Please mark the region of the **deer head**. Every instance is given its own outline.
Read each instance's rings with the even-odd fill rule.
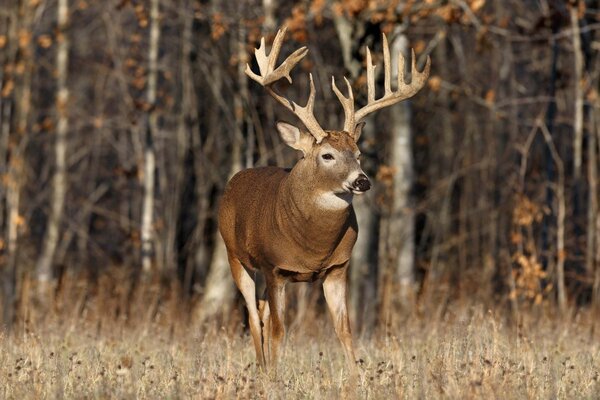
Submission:
[[[375,111],[392,105],[417,93],[425,83],[430,71],[430,60],[428,56],[423,73],[416,70],[416,58],[413,50],[412,59],[412,79],[410,84],[405,83],[404,70],[404,57],[399,54],[397,88],[393,92],[391,88],[391,71],[389,46],[385,34],[383,35],[384,49],[384,71],[385,75],[384,88],[385,92],[382,98],[375,100],[375,66],[372,62],[370,51],[367,47],[367,65],[368,103],[363,107],[355,111],[352,87],[349,81],[344,78],[347,87],[348,95],[344,96],[338,88],[332,76],[332,89],[343,107],[345,118],[343,130],[324,130],[314,116],[315,87],[312,74],[309,74],[310,88],[309,97],[306,106],[301,106],[277,93],[272,87],[273,83],[283,78],[292,83],[290,72],[294,67],[308,52],[306,46],[296,50],[276,68],[276,64],[287,28],[278,31],[273,43],[271,51],[268,55],[263,37],[260,47],[254,51],[261,74],[255,74],[247,64],[245,73],[251,78],[266,88],[267,92],[281,104],[299,118],[306,130],[284,122],[278,122],[277,127],[280,135],[286,144],[303,153],[303,157],[294,168],[306,181],[315,185],[314,190],[320,193],[324,205],[331,207],[347,205],[353,194],[362,194],[370,188],[370,182],[360,166],[360,152],[356,144],[359,138],[367,116]]]

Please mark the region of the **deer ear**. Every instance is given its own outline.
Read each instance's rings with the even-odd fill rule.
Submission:
[[[277,128],[279,133],[284,142],[289,146],[297,150],[301,150],[305,156],[312,146],[313,142],[312,136],[305,133],[295,126],[285,122],[277,122]]]
[[[362,130],[365,125],[365,121],[358,123],[355,128],[353,133],[353,137],[355,142],[359,142],[358,141],[362,133]]]

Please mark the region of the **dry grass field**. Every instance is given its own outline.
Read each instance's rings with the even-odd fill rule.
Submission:
[[[39,329],[19,327],[10,335],[0,337],[0,399],[86,398],[91,399],[118,398],[128,399],[231,398],[307,399],[356,398],[366,399],[415,398],[484,399],[596,398],[600,397],[600,344],[591,315],[583,313],[560,319],[547,316],[544,312],[530,313],[518,324],[507,325],[504,318],[478,305],[451,308],[438,320],[425,316],[404,318],[395,323],[395,328],[369,335],[355,334],[361,373],[359,379],[350,379],[344,367],[343,354],[327,317],[323,317],[290,331],[278,376],[266,375],[256,368],[248,334],[240,322],[218,329],[211,323],[204,329],[193,328],[183,323],[172,323],[130,324],[89,319],[79,321],[69,317],[49,317]]]

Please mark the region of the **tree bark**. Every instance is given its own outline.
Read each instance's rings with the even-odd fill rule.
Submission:
[[[158,118],[156,106],[157,81],[158,69],[158,45],[160,38],[159,0],[151,0],[150,11],[150,29],[148,71],[147,96],[148,109],[147,114],[147,128],[145,132],[144,149],[144,169],[143,182],[144,194],[142,206],[141,241],[141,256],[142,270],[145,274],[149,274],[152,270],[153,264],[155,260],[154,253],[154,198],[155,184],[156,162],[154,142],[158,127]]]
[[[57,115],[57,123],[55,145],[55,169],[52,184],[52,195],[50,207],[50,214],[44,239],[42,252],[38,260],[36,271],[38,282],[39,293],[44,296],[48,285],[53,278],[52,266],[56,249],[58,243],[67,187],[66,167],[67,137],[69,127],[68,122],[68,112],[69,90],[67,86],[69,51],[69,36],[67,31],[69,22],[69,9],[68,0],[58,0],[57,19],[58,25],[57,40],[58,44],[56,65],[58,82],[56,103]]]
[[[582,83],[584,67],[584,64],[580,32],[578,10],[577,4],[570,6],[570,14],[572,34],[572,43],[574,55],[573,59],[574,63],[574,103],[574,121],[573,125],[574,133],[573,145],[574,156],[573,160],[574,164],[574,177],[577,181],[581,176],[582,160],[583,128],[583,111],[584,104]]]
[[[362,328],[373,327],[376,323],[376,314],[372,311],[376,309],[377,289],[377,217],[372,205],[375,201],[375,195],[373,189],[365,194],[356,198],[353,203],[357,218],[359,229],[358,237],[352,253],[350,273],[350,311],[357,330]],[[366,124],[362,132],[363,143],[373,138],[374,134],[374,124]],[[363,164],[363,169],[368,170],[370,166]]]
[[[566,213],[564,165],[555,146],[550,133],[546,126],[542,124],[541,129],[553,160],[556,166],[558,174],[557,181],[555,186],[557,206],[556,211],[556,222],[557,226],[556,237],[556,281],[559,310],[563,313],[567,311],[567,298],[565,282],[564,259],[565,261],[565,217]]]
[[[411,118],[411,112],[410,101],[403,101],[390,111],[391,123],[391,152],[390,165],[393,169],[393,205],[392,205],[388,240],[392,242],[387,248],[391,252],[395,279],[399,286],[399,301],[405,306],[410,307],[413,299],[415,279],[414,270],[414,206],[411,191],[413,184],[413,170]],[[398,34],[391,44],[392,71],[397,71],[398,54],[408,54],[408,38],[403,34]],[[398,78],[392,75],[392,81]]]
[[[599,121],[595,120],[595,114],[593,109],[589,114],[590,128],[589,141],[587,149],[588,151],[587,170],[588,174],[588,199],[587,222],[587,230],[585,263],[588,274],[593,275],[595,268],[595,254],[594,254],[597,241],[598,232],[596,228],[596,220],[598,213],[598,187],[597,183],[598,177],[598,164],[597,141],[595,130]]]

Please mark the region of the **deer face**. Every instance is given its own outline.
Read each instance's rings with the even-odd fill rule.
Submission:
[[[353,137],[342,131],[328,131],[326,136],[318,145],[311,134],[303,132],[295,126],[281,122],[276,125],[282,138],[289,146],[303,152],[304,158],[298,163],[305,173],[311,177],[306,179],[312,184],[322,203],[329,208],[338,208],[348,204],[352,199],[352,194],[362,194],[371,188],[371,183],[362,169],[360,163],[360,152]]]

